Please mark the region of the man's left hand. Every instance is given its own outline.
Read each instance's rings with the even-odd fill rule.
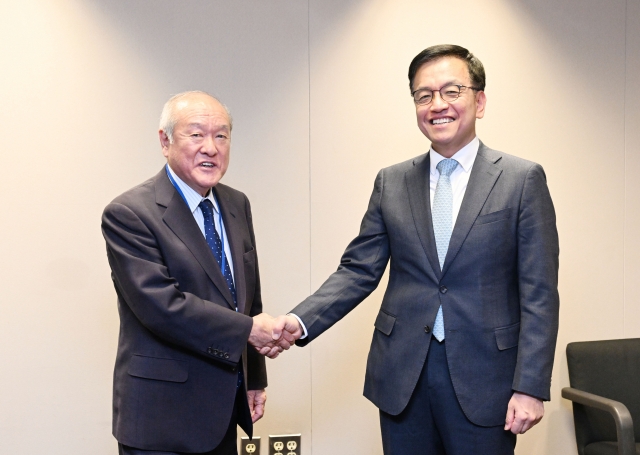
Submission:
[[[252,422],[254,423],[264,416],[264,409],[267,397],[265,388],[260,390],[248,390],[247,393],[248,402],[251,414]]]
[[[523,434],[540,421],[544,414],[544,406],[542,401],[537,398],[519,392],[515,392],[509,402],[504,429],[515,434]]]

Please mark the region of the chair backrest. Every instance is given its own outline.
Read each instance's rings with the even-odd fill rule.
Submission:
[[[640,338],[630,339],[578,342],[568,344],[566,350],[570,382],[571,387],[621,402],[630,410],[634,423],[635,440],[640,442]],[[598,441],[617,441],[614,419],[607,412],[573,403],[574,418],[578,445],[582,447],[587,444]]]

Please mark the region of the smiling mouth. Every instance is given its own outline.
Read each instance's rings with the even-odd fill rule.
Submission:
[[[455,121],[451,118],[439,118],[431,121],[432,124],[435,125],[444,124],[449,123]]]
[[[205,163],[201,163],[200,166],[203,167],[207,168],[211,168],[215,167],[213,163],[203,162]]]

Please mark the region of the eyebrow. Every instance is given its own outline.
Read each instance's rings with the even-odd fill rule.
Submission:
[[[451,80],[446,82],[437,90],[439,90],[444,87],[450,85],[457,85],[460,83],[456,80]],[[414,93],[420,90],[427,90],[434,91],[436,90],[429,87],[419,87],[415,89],[414,89],[412,93]],[[463,85],[465,84],[461,84],[459,85]]]
[[[204,129],[203,124],[198,122],[194,122],[187,124],[187,127]],[[229,131],[230,129],[228,125],[222,125],[222,126],[218,128],[226,131]]]

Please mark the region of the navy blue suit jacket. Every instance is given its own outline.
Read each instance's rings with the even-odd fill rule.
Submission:
[[[291,311],[305,323],[309,336],[297,344],[306,345],[347,314],[376,288],[389,262],[389,281],[375,325],[367,366],[364,395],[385,412],[396,416],[407,406],[425,363],[433,324],[439,307],[443,308],[447,359],[453,385],[461,407],[472,423],[484,426],[503,425],[509,399],[516,390],[548,401],[558,324],[559,300],[557,289],[559,248],[554,210],[542,168],[537,164],[490,149],[481,144],[454,228],[444,266],[440,269],[431,219],[428,154],[381,170],[376,179],[374,189],[358,235],[345,250],[339,267],[316,292]]]

